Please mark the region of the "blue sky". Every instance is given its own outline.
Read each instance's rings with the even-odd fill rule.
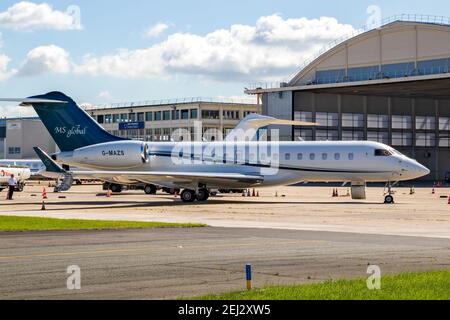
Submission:
[[[47,7],[42,7],[43,2],[33,0],[18,7],[19,1],[1,0],[0,5],[0,96],[13,97],[29,96],[55,90],[63,91],[80,102],[101,103],[183,97],[223,97],[243,96],[243,88],[251,82],[281,80],[292,74],[305,58],[330,41],[364,25],[368,19],[367,7],[377,4],[383,17],[402,13],[441,14],[450,10],[448,1],[350,1],[236,0],[222,1],[206,0],[176,1],[172,0],[158,1],[139,0],[121,1],[92,0],[88,1],[46,0]],[[79,6],[81,27],[77,28],[77,15],[66,13],[68,6]],[[31,10],[33,19],[17,20],[15,16],[25,9]],[[317,20],[322,17],[334,18],[336,20]],[[34,25],[25,25],[34,20]]]

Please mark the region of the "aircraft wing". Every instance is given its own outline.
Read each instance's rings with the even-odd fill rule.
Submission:
[[[123,179],[139,182],[159,184],[166,182],[181,186],[188,186],[192,184],[204,184],[218,186],[227,185],[225,186],[256,185],[262,183],[264,178],[260,175],[251,175],[236,173],[210,172],[182,172],[144,171],[71,171],[70,173],[76,176],[85,176],[107,181],[119,181]]]
[[[181,186],[189,186],[194,182],[196,183],[220,186],[223,185],[229,186],[252,185],[260,184],[263,180],[263,176],[259,175],[252,175],[237,173],[209,172],[184,172],[142,171],[66,171],[54,161],[51,157],[38,147],[35,147],[34,150],[45,165],[48,172],[56,174],[62,174],[66,173],[70,174],[74,177],[93,177],[91,178],[107,181],[116,181],[119,183],[124,180],[138,183],[139,182],[159,184],[163,184],[167,182]]]

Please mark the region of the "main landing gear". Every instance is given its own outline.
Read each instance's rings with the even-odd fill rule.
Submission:
[[[206,202],[209,198],[210,194],[208,190],[206,189],[199,189],[197,193],[193,190],[191,190],[185,189],[181,194],[181,200],[185,203],[192,203],[196,201],[196,200],[200,202]]]
[[[395,193],[392,191],[392,187],[391,182],[388,182],[387,184],[387,188],[388,190],[386,194],[385,192],[385,204],[393,204],[395,202],[394,199],[393,194]]]

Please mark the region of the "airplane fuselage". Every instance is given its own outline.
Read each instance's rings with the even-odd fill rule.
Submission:
[[[257,184],[262,187],[292,184],[302,182],[354,182],[361,183],[411,180],[429,173],[427,169],[415,161],[401,154],[390,147],[379,143],[363,141],[356,142],[222,142],[146,143],[121,141],[113,144],[92,146],[85,150],[58,154],[58,162],[73,166],[95,170],[123,170],[125,163],[130,171],[168,171],[175,170],[179,172],[237,172],[250,175],[259,175],[264,178]],[[114,178],[114,182],[127,184],[138,182],[154,183],[169,187],[174,186],[164,181],[146,181],[144,176],[140,182],[119,176]],[[247,182],[231,182],[226,187],[251,187]],[[190,187],[180,182],[179,187]],[[141,160],[143,149],[145,161]],[[217,186],[211,185],[210,187],[225,187],[224,185]],[[134,146],[142,144],[139,149]]]

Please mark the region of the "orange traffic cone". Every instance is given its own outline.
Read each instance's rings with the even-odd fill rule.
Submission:
[[[44,199],[48,199],[46,191],[46,189],[44,186],[42,193],[42,198]]]

